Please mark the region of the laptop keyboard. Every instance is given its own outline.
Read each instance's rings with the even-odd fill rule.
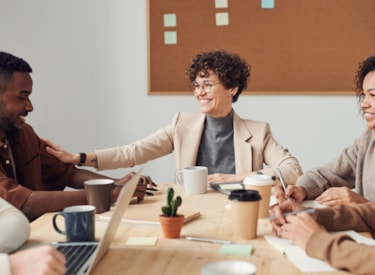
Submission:
[[[77,274],[80,269],[82,266],[92,254],[95,250],[96,249],[98,244],[76,244],[72,245],[65,245],[57,246],[57,250],[63,253],[66,257],[66,261],[67,275],[72,275]]]

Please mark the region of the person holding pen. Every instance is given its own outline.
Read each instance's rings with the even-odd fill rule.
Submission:
[[[338,269],[347,270],[356,274],[373,274],[375,269],[375,246],[370,246],[356,243],[350,236],[343,234],[332,234],[328,231],[354,230],[358,232],[370,232],[373,238],[375,235],[375,219],[373,218],[375,211],[375,203],[369,202],[361,204],[347,205],[343,204],[333,207],[320,208],[316,209],[312,215],[304,211],[302,206],[292,201],[288,201],[276,206],[271,211],[271,215],[276,216],[272,221],[273,233],[277,236],[290,240],[297,245],[306,251],[306,255],[326,261],[332,266]],[[285,215],[292,211],[301,211],[296,215]]]
[[[273,177],[277,176],[276,166],[280,168],[287,184],[294,184],[297,178],[302,172],[299,162],[289,151],[278,143],[273,136],[268,123],[241,118],[233,109],[233,105],[245,89],[250,78],[250,65],[237,54],[221,50],[197,53],[193,58],[186,71],[191,87],[200,109],[199,113],[190,113],[180,112],[176,113],[171,123],[148,137],[130,144],[86,153],[72,154],[57,145],[47,141],[47,151],[62,161],[74,164],[80,163],[87,166],[93,166],[99,170],[123,168],[139,165],[174,152],[177,171],[189,166],[196,165],[208,167],[208,183],[219,183],[242,182],[247,175],[258,173],[262,173]],[[86,156],[85,161],[81,161],[81,156]]]
[[[375,201],[375,183],[374,185],[375,171],[374,167],[375,161],[375,56],[369,57],[360,64],[355,80],[356,88],[356,93],[364,119],[366,120],[368,129],[348,147],[335,159],[325,165],[306,172],[298,178],[295,185],[288,185],[285,192],[280,185],[274,188],[276,198],[280,202],[285,201],[288,197],[299,203],[306,199],[314,199],[319,203],[328,206],[351,203],[365,203],[369,201]]]

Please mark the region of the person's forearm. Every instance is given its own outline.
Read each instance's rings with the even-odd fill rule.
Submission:
[[[356,243],[348,235],[333,235],[327,232],[316,232],[309,240],[307,244],[306,252],[309,256],[324,260],[334,267],[340,269],[345,269],[357,274],[372,274],[375,269],[375,262],[368,259],[373,259],[375,255],[375,247]]]
[[[84,190],[77,191],[33,191],[21,209],[23,213],[27,216],[30,221],[38,217],[47,212],[52,212],[59,211],[66,207],[74,205],[87,204],[86,194]]]
[[[77,170],[74,174],[69,185],[69,187],[75,188],[78,189],[83,189],[84,187],[84,181],[94,179],[104,178],[105,179],[113,179],[113,178],[90,171],[86,169],[77,169]]]
[[[368,203],[359,204],[355,205],[342,205],[335,207],[329,207],[316,209],[317,220],[319,224],[323,225],[328,231],[353,230],[360,232],[369,232],[373,235],[375,235],[375,221],[373,218],[373,214],[375,210],[375,205],[372,201]]]

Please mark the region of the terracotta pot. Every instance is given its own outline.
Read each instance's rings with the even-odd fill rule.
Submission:
[[[184,215],[178,215],[175,217],[168,217],[160,214],[159,219],[165,239],[166,238],[172,238],[170,239],[178,238],[180,237],[180,233],[182,226],[184,222]]]

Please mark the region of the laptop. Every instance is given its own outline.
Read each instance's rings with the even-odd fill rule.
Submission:
[[[143,168],[141,168],[124,186],[121,191],[117,200],[113,214],[108,224],[104,234],[99,242],[77,242],[55,243],[51,244],[66,255],[67,275],[71,274],[72,275],[89,274],[101,260],[108,250],[115,236],[117,230],[120,224],[125,211],[128,206],[129,205],[141,175]]]

